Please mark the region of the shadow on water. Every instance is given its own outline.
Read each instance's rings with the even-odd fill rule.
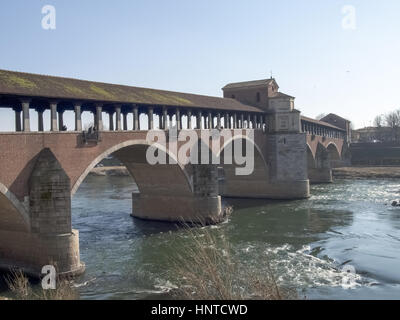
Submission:
[[[132,217],[132,219],[134,223],[134,227],[139,231],[141,235],[146,236],[150,236],[156,234],[172,232],[180,230],[182,227],[180,224],[168,222],[157,221],[145,220]]]

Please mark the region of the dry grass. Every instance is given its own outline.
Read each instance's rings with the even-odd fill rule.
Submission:
[[[45,290],[41,288],[36,290],[31,285],[28,279],[22,271],[18,270],[19,271],[12,271],[6,279],[7,284],[9,288],[13,294],[16,300],[75,300],[79,299],[79,295],[75,288],[72,286],[72,282],[68,279],[64,279],[58,278],[57,281],[56,289],[52,290]]]
[[[15,271],[11,271],[10,275],[6,278],[6,282],[9,288],[13,293],[15,296],[17,300],[31,300],[28,298],[32,297],[32,289],[29,282],[28,278],[24,275],[22,271],[18,270],[13,270]]]
[[[177,252],[175,257],[171,258],[174,275],[178,280],[178,289],[175,293],[176,298],[186,299],[207,300],[243,300],[247,299],[262,300],[273,300],[294,299],[298,297],[296,291],[280,287],[267,261],[261,273],[254,271],[254,268],[249,268],[235,260],[232,255],[232,251],[228,242],[223,234],[215,235],[205,228],[198,229],[186,228],[185,232],[189,239],[190,244],[186,245],[181,252]]]

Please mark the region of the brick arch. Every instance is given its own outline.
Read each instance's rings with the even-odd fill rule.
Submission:
[[[329,154],[327,150],[323,144],[319,142],[316,147],[315,155],[314,159],[315,158],[316,167],[319,168],[324,168],[329,167]]]
[[[159,150],[166,153],[168,157],[173,159],[178,163],[175,165],[165,165],[172,167],[178,168],[180,169],[175,171],[182,174],[181,182],[185,182],[186,187],[191,191],[193,190],[191,180],[187,171],[185,167],[178,162],[176,156],[165,149],[165,147],[159,144],[155,143],[154,144],[150,143],[146,140],[142,139],[136,140],[129,140],[115,145],[105,151],[104,151],[94,158],[86,168],[81,174],[73,186],[71,192],[73,196],[79,188],[79,187],[90,172],[97,164],[110,155],[115,154],[118,159],[126,166],[128,170],[135,180],[136,181],[133,167],[128,164],[129,160],[129,154],[122,154],[124,150],[131,148],[138,147],[143,147],[147,149],[147,147],[152,146],[156,147]],[[151,166],[150,163],[146,165]],[[140,185],[138,185],[139,189],[140,191]]]
[[[315,154],[313,152],[311,147],[307,142],[307,162],[308,168],[315,168],[316,166]]]
[[[31,225],[30,221],[30,217],[27,211],[22,203],[18,199],[4,184],[0,183],[0,230],[5,223],[8,230],[13,229],[16,231],[29,231]]]
[[[241,197],[245,196],[251,198],[262,198],[267,197],[268,190],[270,190],[270,169],[265,157],[266,151],[260,148],[255,141],[244,135],[236,135],[223,144],[217,156],[221,161],[219,173],[220,189],[220,195],[228,197]],[[239,166],[234,163],[234,158],[232,158],[234,164],[223,164],[223,152],[237,140],[247,141],[245,143],[251,143],[254,147],[254,171],[249,175],[237,176],[235,170]]]
[[[340,156],[341,156],[342,150],[344,144],[342,139],[330,138],[323,137],[310,135],[307,135],[307,143],[309,146],[315,158],[315,154],[318,146],[320,143],[324,148],[328,148],[328,146],[332,144],[337,150]]]
[[[221,154],[224,150],[225,149],[236,140],[238,140],[240,139],[248,141],[254,145],[256,151],[258,151],[254,154],[260,156],[265,166],[266,170],[268,170],[268,166],[267,161],[266,161],[262,150],[253,139],[252,141],[248,136],[244,135],[236,135],[234,136],[223,144],[220,149],[218,153],[217,152],[217,157],[220,158],[221,156]]]
[[[340,160],[341,158],[341,151],[338,147],[334,142],[330,142],[326,147],[327,150],[330,156],[330,160]]]

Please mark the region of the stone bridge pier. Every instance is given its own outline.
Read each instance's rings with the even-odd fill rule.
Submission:
[[[10,191],[2,195],[2,199],[12,200],[13,204],[2,208],[2,212],[9,216],[9,220],[2,219],[0,226],[0,248],[1,268],[6,270],[11,269],[21,269],[28,274],[36,277],[41,274],[41,268],[46,265],[54,265],[60,274],[77,275],[83,272],[86,267],[80,262],[79,243],[79,232],[71,227],[71,186],[70,179],[50,149],[46,148],[41,151],[36,160],[31,175],[28,180],[29,194],[27,203],[21,203],[14,197]]]
[[[170,153],[166,154],[158,148],[158,156],[167,158],[168,164],[149,164],[146,158],[147,145],[135,145],[116,151],[113,155],[124,164],[137,184],[140,192],[132,194],[132,216],[140,219],[165,221],[209,224],[222,222],[221,198],[218,192],[217,166],[210,164],[184,165],[178,162],[176,154]]]

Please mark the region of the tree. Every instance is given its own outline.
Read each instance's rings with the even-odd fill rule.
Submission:
[[[390,112],[385,115],[385,121],[387,126],[393,129],[398,127],[399,125],[399,121],[400,121],[399,117],[399,113],[396,111],[392,111],[394,112]]]
[[[384,118],[383,120],[383,115],[379,115],[375,117],[374,122],[373,122],[375,127],[380,128],[383,126]]]
[[[397,111],[389,112],[389,113],[385,115],[385,119],[386,125],[392,129],[392,140],[398,141],[398,130],[400,126],[400,110],[395,110]]]

